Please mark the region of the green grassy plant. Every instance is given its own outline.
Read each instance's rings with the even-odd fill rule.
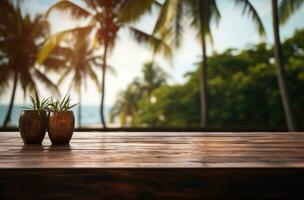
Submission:
[[[49,110],[50,102],[51,104],[50,98],[43,98],[41,101],[37,93],[35,91],[33,96],[30,96],[30,99],[31,103],[30,107],[24,107],[25,109],[37,111],[47,111]]]
[[[50,105],[50,111],[54,112],[58,112],[67,111],[71,109],[72,108],[78,104],[72,104],[72,105],[70,104],[71,100],[70,95],[66,95],[61,101],[57,99],[58,100],[54,100],[52,97],[50,101],[51,102]]]

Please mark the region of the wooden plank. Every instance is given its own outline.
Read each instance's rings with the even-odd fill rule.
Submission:
[[[303,132],[248,132],[75,132],[74,137],[90,138],[95,137],[118,137],[122,136],[131,137],[156,137],[154,136],[161,137],[187,137],[191,136],[195,137],[199,137],[203,136],[208,137],[219,137],[217,136],[226,137],[255,137],[253,136],[260,137],[300,137],[304,138]],[[1,134],[0,138],[8,136],[18,138],[20,137],[18,132],[0,132]]]
[[[304,133],[180,133],[141,133],[137,132],[75,133],[70,145],[53,146],[47,136],[42,145],[24,145],[18,133],[0,133],[0,199],[159,199],[302,199],[304,195],[302,184],[304,177]]]
[[[77,200],[86,199],[232,199],[236,200],[251,199],[302,199],[304,192],[302,185],[302,181],[304,178],[304,173],[303,169],[271,169],[267,168],[255,169],[214,168],[202,169],[181,168],[177,169],[167,168],[161,168],[153,169],[149,168],[141,169],[126,168],[106,169],[95,168],[91,169],[83,168],[81,169],[2,169],[0,175],[0,199],[73,199]]]
[[[93,167],[101,168],[124,167],[139,168],[148,167],[157,168],[175,167],[179,168],[186,167],[208,168],[217,167],[251,167],[249,168],[262,167],[276,168],[285,167],[304,167],[304,133],[298,133],[198,133],[168,132],[162,133],[118,132],[112,133],[108,132],[104,133],[75,133],[70,145],[62,146],[52,146],[47,136],[42,146],[38,145],[23,145],[22,141],[18,133],[5,132],[7,133],[0,133],[0,168],[45,168],[50,167],[54,168]]]

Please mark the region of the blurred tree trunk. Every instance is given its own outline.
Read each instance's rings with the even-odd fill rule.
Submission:
[[[105,76],[106,74],[107,60],[108,46],[107,41],[105,44],[103,58],[102,75],[102,84],[101,99],[100,112],[102,124],[104,128],[106,128],[106,124],[104,114],[104,106],[105,90]]]
[[[296,127],[295,123],[294,118],[290,104],[290,100],[286,82],[286,73],[283,60],[283,52],[280,39],[279,26],[278,10],[277,5],[278,1],[276,0],[272,0],[272,9],[273,27],[275,47],[274,47],[276,63],[277,69],[278,83],[284,110],[286,122],[288,127],[289,132],[290,131],[296,131]]]
[[[81,112],[82,114],[81,105],[81,99],[82,101],[81,96],[81,86],[79,86],[79,94],[78,92],[79,96],[79,100],[78,115],[78,119],[79,129],[81,126]]]
[[[11,120],[11,115],[14,103],[16,90],[17,86],[18,78],[18,74],[16,71],[14,75],[13,89],[11,98],[9,106],[4,122],[3,127],[6,128],[8,124]]]
[[[203,36],[202,39],[202,53],[203,61],[201,62],[200,77],[200,96],[201,114],[201,126],[206,129],[208,117],[207,98],[207,64],[206,45],[205,36]]]

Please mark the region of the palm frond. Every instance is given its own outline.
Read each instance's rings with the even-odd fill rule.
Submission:
[[[235,0],[236,5],[239,5],[243,7],[243,14],[247,14],[252,20],[255,24],[257,28],[259,33],[261,36],[265,36],[266,34],[266,32],[264,26],[260,17],[257,11],[254,7],[249,0]]]
[[[53,92],[57,95],[61,94],[60,93],[58,87],[43,73],[37,69],[34,69],[35,76],[36,76],[38,80],[39,80],[43,83],[48,87],[50,88],[52,92]]]
[[[83,27],[78,27],[64,31],[58,33],[54,35],[50,36],[44,44],[38,55],[37,59],[37,63],[42,64],[47,57],[55,47],[59,46],[59,45],[63,40],[72,35],[79,35],[76,37],[82,38],[86,37],[92,30],[93,27],[91,26],[87,26]]]
[[[49,55],[52,50],[62,42],[65,37],[70,33],[68,33],[65,31],[63,32],[61,32],[49,37],[45,43],[44,44],[38,55],[37,60],[37,62],[42,65],[45,60]]]
[[[215,20],[217,24],[218,23],[220,16],[215,0],[211,1],[203,1],[202,4],[200,0],[198,5],[199,11],[198,17],[199,19],[199,25],[201,30],[198,34],[198,36],[201,40],[202,41],[208,39],[209,39],[210,42],[212,46],[213,44],[213,38],[211,28],[211,24],[213,20]]]
[[[162,39],[157,38],[154,36],[143,32],[139,30],[132,27],[129,27],[131,34],[136,41],[140,43],[143,43],[147,45],[152,49],[154,53],[160,53],[164,55],[165,57],[170,58],[172,57],[172,52],[170,46],[165,43]]]
[[[101,86],[99,82],[98,77],[96,73],[93,69],[94,68],[89,67],[87,68],[88,74],[89,75],[91,79],[94,83],[98,90],[99,91],[101,91]]]
[[[162,6],[158,17],[156,23],[154,27],[153,34],[160,33],[163,35],[162,33],[167,32],[167,31],[163,29],[169,28],[172,23],[173,19],[173,18],[175,14],[175,10],[176,6],[175,6],[177,1],[173,0],[166,0]]]
[[[117,76],[117,72],[113,66],[109,65],[107,65],[107,68],[110,73],[115,76]]]
[[[183,17],[185,13],[184,14],[184,10],[183,6],[182,1],[178,1],[176,7],[177,12],[176,10],[175,27],[174,26],[175,35],[175,43],[178,48],[180,45],[180,43],[182,39],[183,28],[182,23]]]
[[[300,9],[304,2],[304,0],[282,0],[279,6],[280,19],[280,23],[283,24],[285,24],[288,20],[294,13]]]
[[[73,54],[73,50],[71,48],[63,46],[56,46],[52,51],[52,55],[66,58],[72,56]]]
[[[152,7],[155,3],[155,0],[126,0],[122,5],[121,10],[120,8],[119,22],[122,23],[126,23],[133,22],[137,20],[144,14],[148,11],[149,12],[151,12],[152,8]]]
[[[23,91],[24,97],[25,98],[27,94],[27,92],[39,91],[37,89],[37,87],[32,75],[29,71],[25,70],[25,71],[22,72],[24,73],[19,73],[20,83]]]
[[[57,83],[57,85],[61,85],[63,81],[67,78],[68,74],[72,71],[71,70],[70,68],[66,68],[66,69],[62,74]]]
[[[8,67],[4,64],[1,64],[0,67],[0,95],[2,95],[7,89],[9,85],[10,75],[11,75],[11,71],[6,68]],[[1,60],[1,56],[0,58]]]
[[[86,83],[86,76],[84,73],[82,77],[82,73],[80,71],[76,70],[74,70],[74,71],[72,82],[73,86],[74,84],[74,89],[77,91],[79,91],[81,87],[82,84],[85,83]]]
[[[47,11],[45,15],[47,16],[54,10],[56,10],[70,14],[71,17],[75,19],[83,19],[87,18],[91,16],[91,13],[83,8],[72,2],[67,0],[63,0],[59,1],[50,7]]]
[[[51,71],[58,72],[60,71],[66,66],[67,62],[65,59],[56,57],[54,56],[50,56],[46,58],[43,64],[45,71],[47,72]]]
[[[41,17],[37,17],[33,25],[34,25],[31,32],[31,37],[36,38],[42,37],[44,38],[46,37],[50,34],[51,30],[51,26],[49,22],[49,21],[46,20]]]
[[[221,16],[217,3],[217,1],[212,1],[210,2],[211,6],[210,4],[212,15],[213,20],[216,22],[216,23],[218,26]]]
[[[192,17],[190,25],[196,29],[197,31],[197,36],[201,41],[206,40],[207,37],[212,38],[211,25],[211,23],[213,19],[215,14],[214,9],[215,4],[212,5],[211,1],[201,1],[197,0],[199,1],[191,1],[190,0],[189,5],[191,12],[191,17]]]
[[[59,71],[68,65],[70,61],[69,62],[68,58],[72,58],[74,55],[73,49],[70,48],[62,45],[59,45],[54,48],[49,55],[44,61],[43,64],[45,68],[47,71],[51,70],[55,71]],[[68,43],[69,45],[69,40]]]

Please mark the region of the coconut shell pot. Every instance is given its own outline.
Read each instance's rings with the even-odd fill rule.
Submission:
[[[52,144],[69,144],[70,141],[72,137],[74,128],[75,121],[74,119],[74,115],[72,111],[61,111],[57,112],[51,112],[49,117],[48,126],[48,134]]]
[[[47,114],[45,111],[25,110],[21,112],[19,119],[19,126],[21,137],[24,143],[27,144],[41,144],[45,136],[47,127]]]

